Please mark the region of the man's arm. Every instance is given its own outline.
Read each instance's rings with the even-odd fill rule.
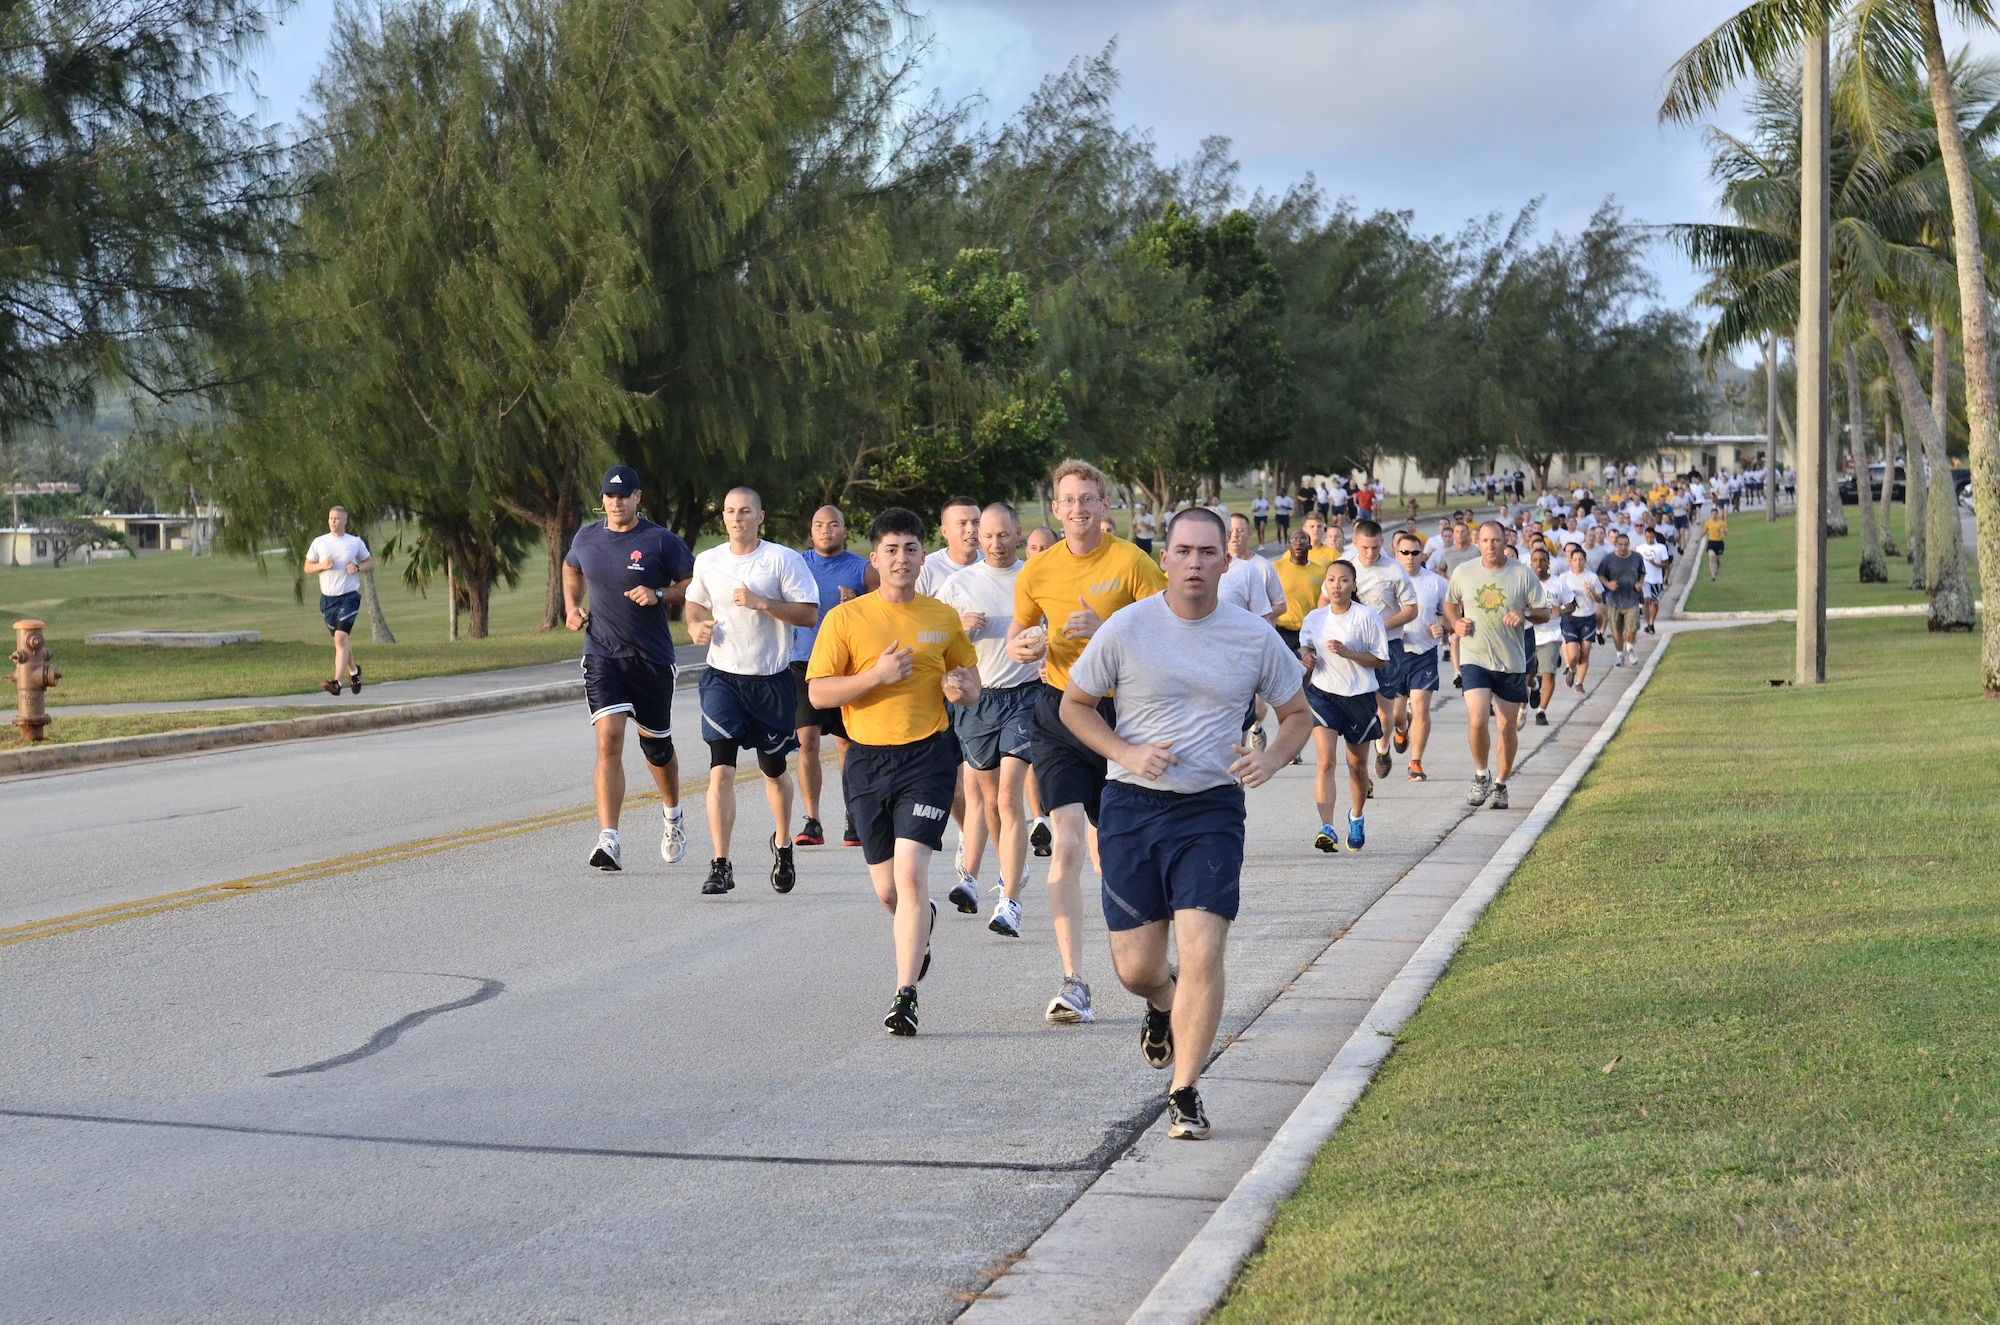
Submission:
[[[811,601],[794,601],[771,598],[740,587],[733,594],[737,605],[763,612],[778,620],[797,627],[809,627],[817,624],[819,603]]]
[[[1096,709],[1103,697],[1091,694],[1072,681],[1065,691],[1059,711],[1061,718],[1072,734],[1094,751],[1147,781],[1157,780],[1169,767],[1178,763],[1167,744],[1135,745],[1120,738]]]
[[[564,563],[562,570],[562,585],[566,611],[565,618],[566,627],[573,632],[584,626],[585,616],[582,604],[586,591],[584,576],[578,568]]]
[[[832,710],[854,703],[880,686],[897,684],[911,675],[913,668],[913,650],[900,646],[900,641],[892,641],[873,666],[853,675],[816,677],[808,679],[808,694],[813,707]]]
[[[657,591],[661,603],[668,606],[684,604],[687,590],[691,580],[691,575],[678,580]]]

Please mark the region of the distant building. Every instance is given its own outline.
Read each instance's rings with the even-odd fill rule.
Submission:
[[[128,513],[104,513],[89,518],[98,526],[123,533],[134,550],[139,553],[169,551],[206,551],[212,542],[214,531],[213,512],[204,511],[198,514]]]
[[[67,552],[67,532],[28,526],[0,527],[0,565],[9,566],[53,565],[58,557]]]

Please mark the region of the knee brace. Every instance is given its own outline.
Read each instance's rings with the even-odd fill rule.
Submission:
[[[783,776],[786,771],[786,757],[783,753],[771,754],[760,751],[758,755],[758,767],[765,777],[775,779]]]
[[[674,760],[675,749],[670,735],[656,737],[641,733],[639,743],[643,754],[648,763],[656,767],[665,767]]]

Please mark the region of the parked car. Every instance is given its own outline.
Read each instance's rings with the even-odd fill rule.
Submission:
[[[1850,473],[1842,476],[1838,485],[1839,500],[1844,505],[1858,505],[1854,475]],[[1956,495],[1961,504],[1967,499],[1970,481],[1969,469],[1954,467],[1951,472]],[[1870,499],[1878,502],[1881,498],[1884,464],[1876,463],[1869,466]],[[1899,462],[1896,466],[1891,501],[1898,502],[1905,500],[1905,466]]]

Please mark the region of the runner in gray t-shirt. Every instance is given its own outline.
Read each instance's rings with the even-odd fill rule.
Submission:
[[[1237,912],[1245,836],[1244,789],[1267,781],[1299,753],[1311,729],[1300,665],[1267,622],[1217,596],[1226,561],[1226,526],[1211,510],[1195,508],[1177,515],[1167,528],[1161,565],[1169,582],[1164,592],[1119,609],[1099,628],[1071,669],[1060,717],[1074,736],[1112,763],[1098,819],[1103,903],[1115,968],[1124,987],[1145,999],[1141,1053],[1156,1069],[1173,1065],[1169,1136],[1203,1140],[1210,1128],[1196,1087],[1220,1021],[1227,931]],[[1260,696],[1275,708],[1281,724],[1264,751],[1241,744],[1245,710]],[[1114,690],[1117,697],[1115,732],[1096,706]],[[1170,926],[1179,954],[1178,982],[1167,957]]]

